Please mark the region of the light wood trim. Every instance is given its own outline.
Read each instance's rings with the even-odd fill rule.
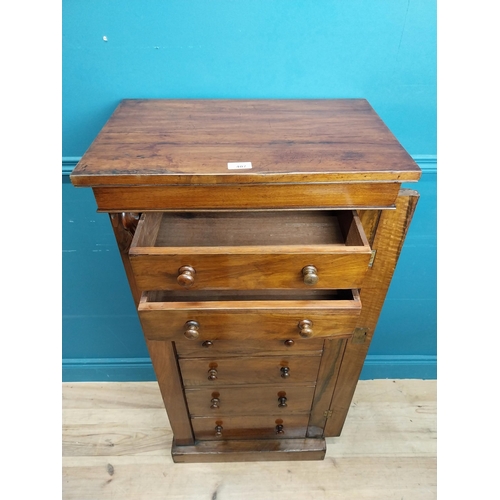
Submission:
[[[202,247],[132,247],[129,254],[134,257],[142,255],[159,255],[168,258],[177,255],[185,255],[189,256],[202,255],[246,255],[250,256],[257,255],[286,255],[323,254],[327,253],[335,255],[367,254],[371,251],[369,246],[353,246],[347,247],[341,244],[329,245],[303,245],[291,244],[293,245],[273,246],[275,245],[263,246],[236,246]]]
[[[343,244],[327,245],[316,245],[291,244],[280,246],[229,246],[207,247],[134,247],[130,249],[130,255],[135,258],[138,256],[163,256],[166,258],[173,258],[177,255],[195,256],[214,255],[222,255],[226,256],[237,255],[241,255],[245,256],[266,254],[270,256],[289,255],[319,254],[343,255],[348,256],[352,254],[367,254],[371,251],[369,246],[351,246],[347,247]]]
[[[362,310],[359,290],[352,289],[352,299],[330,300],[326,298],[322,300],[305,298],[301,300],[297,298],[291,300],[273,299],[273,295],[269,294],[268,300],[245,300],[245,294],[235,295],[234,300],[204,300],[194,295],[192,301],[160,301],[149,298],[156,292],[143,292],[138,308],[139,312],[152,311],[204,311],[211,312],[227,311],[246,314],[255,310],[272,313],[278,310],[303,310],[310,311],[321,310],[328,311],[332,315],[341,314],[345,312]]]
[[[236,300],[232,301],[188,302],[141,302],[139,308],[139,312],[154,311],[204,311],[208,312],[213,311],[226,311],[247,314],[253,311],[259,311],[273,313],[280,309],[285,310],[314,311],[318,310],[327,311],[332,315],[342,314],[347,311],[361,311],[361,305],[360,300],[353,299],[354,300],[290,300],[256,301]]]

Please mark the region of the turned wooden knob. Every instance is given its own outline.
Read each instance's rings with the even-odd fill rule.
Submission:
[[[298,325],[300,337],[307,338],[312,337],[313,333],[312,327],[313,325],[312,321],[306,319],[301,321],[300,321]]]
[[[315,266],[310,265],[303,267],[302,272],[303,276],[303,280],[306,285],[313,285],[317,284],[319,278],[318,277],[317,270]]]
[[[290,339],[284,341],[284,345],[288,347],[292,347],[294,344],[295,343],[294,340]]]
[[[212,347],[213,345],[213,341],[207,340],[208,341],[204,341],[201,345],[206,348]]]
[[[278,398],[278,407],[287,407],[287,398],[283,396]]]
[[[217,425],[215,428],[215,435],[217,436],[221,436],[222,434],[223,427],[221,425]]]
[[[194,281],[194,276],[196,272],[194,268],[190,266],[182,266],[178,271],[178,275],[177,280],[178,284],[185,287],[189,287],[193,285]]]
[[[185,337],[191,340],[196,340],[199,336],[199,327],[200,327],[199,323],[193,320],[189,321],[188,320],[185,324],[186,329],[184,333]]]
[[[208,372],[208,380],[216,380],[217,378],[218,373],[216,369],[210,369]]]
[[[284,378],[288,378],[290,375],[290,371],[289,367],[281,367],[280,372],[281,370],[281,377]]]
[[[276,424],[276,434],[284,434],[284,426],[282,424],[278,424],[277,426]]]
[[[220,399],[218,398],[212,398],[211,400],[211,404],[210,408],[212,409],[216,409],[220,407]]]
[[[123,226],[125,230],[129,231],[131,234],[135,234],[136,229],[140,218],[140,214],[138,213],[125,213],[125,212],[121,214],[121,221]]]

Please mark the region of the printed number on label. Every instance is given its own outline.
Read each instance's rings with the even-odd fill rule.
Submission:
[[[252,163],[250,162],[230,162],[226,165],[228,165],[228,169],[240,170],[241,169],[251,169],[252,167]]]

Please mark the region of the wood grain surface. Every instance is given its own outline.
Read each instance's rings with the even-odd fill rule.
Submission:
[[[74,185],[86,186],[238,183],[274,182],[381,181],[414,181],[420,177],[420,169],[381,120],[365,99],[275,100],[219,100],[127,99],[122,101],[80,161],[70,177]],[[252,170],[228,170],[228,162],[251,162]]]
[[[191,420],[196,439],[199,440],[210,440],[233,439],[238,440],[261,439],[274,439],[305,438],[309,416],[307,415],[292,415],[284,416],[280,413],[273,415],[271,411],[269,415],[261,416],[237,416],[215,417],[194,418]],[[221,435],[217,437],[215,429],[218,425],[222,428]],[[277,434],[276,425],[283,425],[282,434]]]
[[[175,342],[177,354],[179,358],[188,358],[236,356],[267,356],[271,354],[290,355],[312,355],[310,354],[322,355],[324,339],[302,339],[294,340],[292,343],[281,340],[254,341],[250,340],[240,342],[236,341],[221,340],[211,341],[211,345],[204,344],[204,341],[196,341],[185,339],[181,339]]]
[[[129,251],[130,260],[137,285],[145,290],[183,289],[178,280],[181,267],[188,266],[194,269],[193,282],[189,289],[229,288],[233,289],[314,288],[355,288],[361,286],[371,254],[371,250],[356,211],[248,212],[220,213],[215,212],[168,214],[154,213],[142,214]],[[318,283],[312,287],[304,282],[303,269],[311,264],[317,269]]]
[[[294,184],[265,183],[245,184],[174,185],[134,186],[99,186],[92,188],[100,212],[147,211],[169,211],[187,209],[191,211],[217,209],[223,210],[244,209],[303,209],[320,208],[329,209],[336,208],[343,209],[355,207],[364,208],[393,206],[401,183],[394,182],[377,182],[377,189],[373,189],[373,182],[321,183],[301,183],[297,180]]]
[[[327,421],[325,429],[325,436],[340,436],[352,399],[380,314],[388,290],[420,195],[415,191],[407,189],[401,189],[397,199],[396,210],[383,210],[377,223],[377,229],[373,243],[373,249],[377,252],[373,265],[367,273],[364,286],[360,293],[362,298],[367,299],[363,303],[363,308],[358,320],[358,327],[366,329],[366,336],[363,342],[358,343],[350,339],[347,343],[330,409],[333,413],[332,417]],[[371,226],[374,218],[362,218]]]
[[[138,307],[140,321],[145,337],[154,340],[173,340],[182,339],[187,329],[187,322],[196,321],[199,326],[197,330],[198,336],[197,340],[234,340],[238,341],[253,340],[298,340],[302,339],[299,323],[304,320],[312,320],[312,332],[309,338],[344,336],[352,334],[362,307],[360,300],[298,300],[250,301],[174,302],[150,302],[143,300]]]
[[[290,461],[323,460],[326,452],[325,439],[286,439],[274,438],[273,439],[233,440],[213,441],[215,440],[197,441],[194,446],[181,447],[173,446],[172,451],[173,460],[177,463],[204,463],[241,461],[254,462],[269,462],[281,460]]]
[[[320,356],[305,356],[275,356],[222,358],[214,357],[206,359],[180,359],[179,364],[182,375],[184,387],[199,386],[213,386],[217,384],[236,385],[281,383],[285,385],[308,382],[316,382],[320,360]],[[209,380],[208,373],[211,369],[216,370],[215,378]],[[283,377],[282,367],[287,367],[287,376]]]
[[[62,389],[62,500],[162,500],[166,499],[271,500],[279,498],[323,500],[334,498],[344,500],[378,500],[382,499],[435,500],[437,494],[436,477],[436,381],[408,380],[373,380],[359,382],[341,438],[328,438],[325,461],[303,462],[268,462],[200,464],[174,464],[170,452],[172,433],[167,420],[161,396],[156,383],[65,383]]]
[[[334,245],[342,247],[368,246],[368,242],[359,233],[363,231],[356,211],[255,211],[248,210],[225,212],[209,211],[203,212],[147,213],[142,216],[136,232],[137,241],[133,242],[131,249],[146,247],[238,247],[255,246],[262,247],[286,245],[295,245],[304,246],[309,245],[330,247]]]
[[[400,183],[419,179],[422,172],[364,99],[316,100],[123,100],[76,167],[71,177],[74,186],[92,186],[99,211],[108,211],[128,277],[174,437],[172,455],[177,462],[212,462],[242,460],[282,460],[287,452],[290,460],[323,459],[325,452],[325,437],[340,434],[418,196],[400,188]],[[199,346],[200,341],[238,340],[238,350],[243,342],[298,340],[302,337],[325,337],[321,357],[302,357],[304,371],[312,367],[318,378],[309,375],[294,384],[267,378],[268,358],[256,355],[248,368],[244,362],[231,364],[231,357],[183,359],[179,368],[175,341],[190,338]],[[196,441],[191,419],[235,418],[235,435],[245,427],[236,417],[275,415],[312,415],[307,425],[297,425],[310,439],[275,439]],[[351,297],[297,296],[297,290],[318,291],[331,289],[353,290]],[[218,364],[208,369],[216,384],[204,386],[208,362],[227,364],[228,379],[218,380]],[[356,325],[366,332],[364,339],[350,338]],[[230,162],[248,162],[244,170],[231,170]],[[257,291],[265,297],[243,296],[246,290]],[[323,210],[344,209],[333,218]],[[279,355],[282,370],[292,364]],[[147,454],[152,446],[146,440],[142,446]],[[188,385],[184,385],[181,370],[186,370]],[[208,217],[203,210],[222,210]],[[279,296],[283,290],[292,290],[288,297]],[[114,476],[114,467],[109,463],[108,474]],[[366,302],[362,309],[358,288]],[[262,430],[261,424],[254,425],[255,433]],[[163,216],[151,211],[171,212]],[[353,211],[361,208],[361,218]]]
[[[244,387],[215,385],[215,387],[186,388],[185,392],[189,410],[191,417],[199,416],[206,417],[215,417],[231,415],[267,415],[274,414],[283,416],[310,412],[315,383],[307,383],[290,385],[278,382],[273,385],[253,385],[249,383]],[[212,408],[211,401],[214,397],[220,400],[218,408]],[[286,406],[279,406],[279,397],[286,397]]]
[[[259,247],[203,248],[202,252],[194,248],[163,249],[155,254],[151,253],[131,254],[130,259],[137,286],[144,290],[179,290],[183,288],[178,282],[179,271],[182,266],[189,266],[195,269],[194,283],[189,290],[210,289],[224,289],[243,290],[248,289],[299,288],[308,290],[312,288],[341,289],[358,288],[362,286],[371,254],[369,250],[355,250],[363,247],[344,248],[329,252],[322,252],[306,246],[296,246],[295,248],[285,247]],[[317,267],[319,279],[317,285],[311,286],[304,283],[303,268],[310,265]]]

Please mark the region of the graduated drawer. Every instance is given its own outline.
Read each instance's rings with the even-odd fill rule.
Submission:
[[[217,340],[205,341],[185,339],[176,339],[175,346],[177,354],[179,358],[206,358],[230,356],[254,356],[283,355],[322,355],[324,340],[320,338],[316,339],[284,340],[269,340],[263,341],[247,340],[242,342],[231,340]]]
[[[348,336],[352,333],[361,310],[361,301],[357,290],[318,291],[312,290],[281,293],[265,291],[258,294],[250,292],[243,294],[237,292],[217,293],[206,292],[186,297],[185,293],[181,295],[169,291],[143,292],[138,308],[139,317],[145,336],[152,340],[173,340],[185,338],[198,341],[231,340],[295,340],[303,338]]]
[[[192,418],[191,421],[196,440],[246,439],[302,438],[306,437],[309,415],[305,414],[299,415],[284,415],[272,414],[268,416],[244,416],[206,417]]]
[[[129,252],[130,260],[137,286],[143,290],[177,290],[188,287],[191,291],[206,289],[268,289],[301,288],[344,289],[361,287],[371,255],[371,250],[356,212],[351,210],[344,211],[254,212],[147,213],[141,216]]]
[[[215,417],[231,415],[288,415],[298,413],[310,413],[315,386],[313,383],[301,385],[288,385],[283,383],[267,386],[248,386],[243,387],[231,386],[204,387],[196,388],[191,387],[185,389],[185,393],[189,412],[192,417]]]
[[[316,382],[321,356],[302,356],[298,357],[288,356],[276,356],[274,357],[258,357],[207,359],[180,359],[179,363],[184,386],[187,387],[225,385],[237,385],[281,383],[285,385],[296,383]]]

